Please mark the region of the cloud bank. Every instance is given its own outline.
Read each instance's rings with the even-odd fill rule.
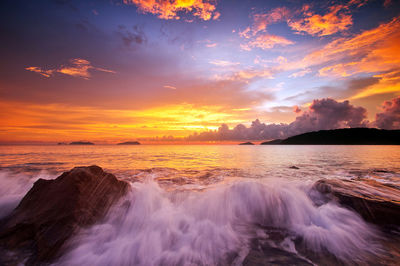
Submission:
[[[335,129],[340,128],[366,127],[372,124],[366,119],[367,115],[366,109],[362,107],[357,107],[351,104],[347,101],[339,102],[333,99],[327,98],[314,100],[306,111],[301,111],[297,106],[294,110],[295,113],[299,114],[294,121],[288,124],[283,123],[277,124],[268,124],[262,123],[257,119],[251,123],[250,127],[240,124],[231,129],[226,124],[222,124],[218,130],[196,133],[188,137],[187,140],[192,141],[211,141],[234,140],[256,140],[281,139],[311,131]],[[384,112],[377,115],[377,121],[386,121],[378,124],[392,128],[399,127],[400,101],[400,97],[389,102],[384,102]]]

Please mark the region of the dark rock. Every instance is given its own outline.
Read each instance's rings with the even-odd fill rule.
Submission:
[[[306,266],[313,265],[305,259],[301,257],[294,253],[289,252],[281,248],[276,247],[278,246],[273,239],[268,238],[268,241],[259,239],[253,239],[250,244],[250,248],[249,252],[245,258],[243,262],[243,266],[251,266],[274,265],[299,265]],[[272,235],[272,238],[282,238],[283,236],[281,232],[277,231]]]
[[[295,166],[291,166],[288,168],[293,169],[297,169],[295,170],[300,169],[299,167]]]
[[[95,145],[95,144],[91,142],[87,142],[79,141],[77,142],[72,142],[68,145]]]
[[[251,250],[244,260],[243,263],[244,266],[254,266],[275,265],[300,265],[309,266],[313,265],[305,260],[298,257],[294,254],[277,248],[269,247],[262,250]]]
[[[130,142],[125,142],[119,143],[116,145],[140,145],[141,143],[137,141],[132,141]]]
[[[276,140],[266,141],[261,143],[260,145],[277,145],[281,144],[282,140],[283,139],[274,139]]]
[[[241,143],[238,145],[255,145],[251,142],[246,142],[245,143]]]
[[[400,226],[400,190],[396,187],[380,183],[373,180],[358,180],[354,181],[325,179],[327,180],[318,180],[313,187],[318,191],[328,197],[336,200],[341,204],[354,210],[362,216],[366,221],[383,226]]]
[[[29,250],[31,254],[27,264],[37,264],[45,262],[50,262],[61,255],[64,244],[79,228],[93,224],[103,217],[112,204],[116,202],[128,189],[128,184],[117,179],[114,175],[104,172],[98,165],[88,167],[77,167],[53,180],[39,179],[21,201],[15,210],[2,223],[0,227],[0,246],[8,250],[19,252]]]

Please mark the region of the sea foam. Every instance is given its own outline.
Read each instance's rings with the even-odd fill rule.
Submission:
[[[251,240],[259,235],[256,228],[271,227],[287,232],[288,236],[281,244],[282,248],[296,253],[296,247],[291,239],[297,239],[300,244],[314,252],[328,252],[343,261],[362,262],[365,255],[377,253],[378,248],[373,241],[378,237],[373,227],[362,220],[357,214],[334,203],[315,204],[309,195],[310,187],[298,183],[271,179],[260,180],[248,179],[237,180],[230,183],[221,183],[211,188],[198,191],[171,191],[163,189],[153,179],[149,178],[142,182],[132,183],[132,189],[124,199],[111,210],[103,222],[82,231],[68,243],[69,251],[55,264],[68,265],[194,265],[241,264],[249,249]]]

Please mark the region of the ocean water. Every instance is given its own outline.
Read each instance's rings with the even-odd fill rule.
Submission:
[[[150,145],[128,146],[106,145],[84,146],[21,145],[17,146],[0,146],[0,218],[8,215],[38,178],[51,179],[76,166],[97,165],[131,183],[131,190],[117,205],[112,208],[105,219],[92,227],[84,229],[68,243],[68,251],[57,261],[57,265],[254,265],[258,260],[262,264],[291,264],[280,260],[282,256],[292,259],[292,264],[327,265],[362,265],[369,264],[382,265],[399,262],[400,257],[392,250],[398,236],[395,230],[393,240],[377,228],[363,220],[358,214],[332,201],[327,201],[311,187],[319,179],[372,179],[400,189],[400,148],[396,146],[250,146],[228,145]],[[259,260],[259,253],[270,260]]]

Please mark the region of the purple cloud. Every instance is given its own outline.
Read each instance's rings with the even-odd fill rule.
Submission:
[[[380,128],[385,129],[399,129],[400,127],[400,96],[396,98],[395,98],[390,101],[385,101],[382,106],[383,112],[379,113],[376,114],[376,118],[375,125]]]
[[[194,134],[188,137],[188,140],[261,140],[284,138],[311,131],[324,130],[351,127],[366,127],[369,123],[366,119],[367,110],[362,107],[356,107],[352,105],[347,101],[339,102],[329,98],[314,100],[307,111],[302,112],[291,124],[268,124],[262,123],[257,119],[248,127],[242,124],[237,125],[233,129],[229,129],[228,125],[222,124],[218,130],[214,131],[203,132],[198,134]]]

